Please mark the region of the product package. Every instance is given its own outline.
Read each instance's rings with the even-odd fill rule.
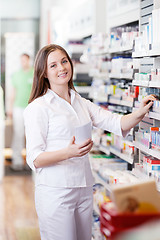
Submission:
[[[116,185],[112,186],[112,192],[111,196],[112,200],[115,204],[118,212],[121,213],[156,213],[160,212],[160,199],[156,186],[155,180],[151,179],[152,180],[147,180],[135,183],[126,184],[120,185]]]

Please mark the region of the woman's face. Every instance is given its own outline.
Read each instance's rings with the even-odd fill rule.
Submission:
[[[68,87],[68,83],[71,78],[72,72],[71,65],[66,55],[60,50],[55,50],[48,55],[47,64],[46,75],[49,81],[51,88],[51,89],[57,86],[63,85],[67,85]]]

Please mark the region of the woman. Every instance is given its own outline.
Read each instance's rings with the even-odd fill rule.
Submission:
[[[155,98],[151,95],[144,98],[139,109],[132,113],[125,116],[121,116],[107,111],[80,96],[75,90],[73,84],[73,67],[72,62],[66,51],[62,47],[52,44],[42,48],[38,53],[35,61],[35,65],[33,85],[29,103],[24,113],[25,127],[26,137],[27,163],[36,173],[35,203],[38,216],[41,236],[41,240],[91,240],[92,212],[92,190],[93,180],[88,158],[88,152],[91,150],[93,143],[91,139],[84,139],[84,141],[77,144],[79,138],[75,138],[76,130],[79,126],[83,134],[83,132],[87,124],[110,131],[118,135],[123,136],[142,119],[152,105]]]

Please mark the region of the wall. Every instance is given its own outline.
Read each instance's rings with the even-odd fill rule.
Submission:
[[[35,18],[39,18],[40,13],[39,10],[39,6],[40,0],[0,0],[0,4],[1,18]]]

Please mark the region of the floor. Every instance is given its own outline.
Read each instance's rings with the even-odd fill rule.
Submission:
[[[25,176],[18,176],[15,175],[11,176],[5,176],[0,185],[0,240],[40,240],[38,226],[38,222],[34,204],[34,183],[31,175]]]

